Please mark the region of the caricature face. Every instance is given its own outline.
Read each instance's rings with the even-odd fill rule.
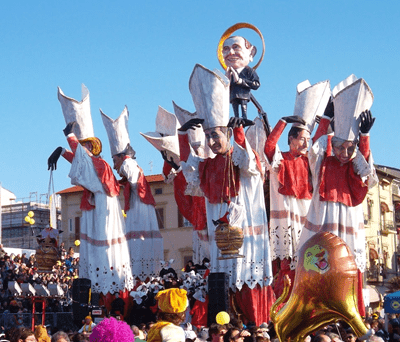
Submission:
[[[112,157],[113,161],[113,167],[118,173],[120,169],[124,160],[123,156],[121,155],[115,155]]]
[[[214,154],[225,154],[228,150],[230,145],[228,136],[227,129],[226,127],[215,127],[204,130],[204,131],[206,138],[207,143],[210,148]]]
[[[292,136],[289,137],[290,145],[290,151],[294,156],[306,155],[308,150],[310,137],[310,133],[306,130],[301,130],[298,134],[297,138],[296,138]]]
[[[328,253],[324,248],[319,245],[315,245],[309,248],[305,251],[304,262],[304,267],[308,272],[308,270],[315,271],[321,274],[323,274],[329,270],[330,266],[328,262]]]
[[[248,65],[253,59],[253,51],[254,51],[252,47],[246,49],[244,38],[240,37],[232,37],[225,40],[223,47],[222,52],[225,62],[228,67],[232,67],[233,69],[237,69],[242,68]]]
[[[345,141],[344,143],[340,144],[333,144],[333,151],[335,155],[336,158],[343,164],[347,163],[352,159],[354,158],[356,150],[356,145],[354,142],[350,141]]]

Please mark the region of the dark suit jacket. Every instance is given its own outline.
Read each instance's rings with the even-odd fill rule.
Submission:
[[[259,78],[256,72],[252,67],[246,66],[239,74],[239,78],[243,80],[241,84],[235,84],[231,78],[230,91],[230,99],[231,103],[235,98],[236,99],[250,100],[250,93],[251,89],[256,90],[258,89],[260,85]]]

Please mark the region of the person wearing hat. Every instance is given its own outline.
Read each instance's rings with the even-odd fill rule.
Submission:
[[[128,245],[125,236],[125,225],[118,197],[120,188],[110,166],[100,155],[102,148],[101,141],[94,136],[93,125],[90,110],[89,92],[86,87],[82,85],[83,100],[80,102],[68,97],[58,87],[58,96],[66,123],[64,133],[72,151],[58,147],[48,159],[48,169],[56,170],[57,161],[61,155],[72,164],[69,176],[73,185],[81,185],[84,189],[80,207],[82,214],[80,221],[80,258],[79,269],[80,277],[90,279],[93,291],[105,294],[133,289],[133,280],[130,265]]]
[[[143,171],[135,159],[135,152],[131,146],[128,128],[129,111],[126,106],[116,121],[110,118],[100,110],[102,120],[108,136],[114,168],[123,179],[119,181],[125,187],[123,192],[125,201],[124,210],[126,214],[126,232],[125,237],[128,242],[131,265],[131,269],[134,277],[138,277],[142,281],[152,277],[158,276],[160,269],[160,262],[163,258],[163,239],[159,230],[158,222],[155,209],[156,204],[149,185]]]
[[[329,111],[329,115],[322,118],[318,131],[323,126],[322,121],[331,121],[334,116],[334,135],[323,135],[314,142],[309,154],[310,167],[312,174],[314,192],[309,210],[298,246],[299,251],[303,244],[317,232],[326,231],[335,234],[344,240],[354,255],[359,275],[358,294],[360,315],[365,315],[365,309],[362,298],[362,273],[365,269],[366,263],[364,221],[362,203],[369,189],[377,183],[377,178],[369,145],[369,132],[375,120],[369,110],[373,102],[373,94],[368,85],[362,78],[357,79],[353,74],[335,87],[332,92],[333,102],[333,111]]]
[[[186,193],[193,196],[204,196],[206,201],[207,221],[209,241],[211,272],[223,272],[230,275],[229,286],[233,291],[239,306],[248,320],[260,323],[269,319],[269,309],[273,302],[273,292],[271,287],[272,275],[267,220],[263,188],[262,170],[258,159],[245,138],[243,125],[249,125],[249,120],[238,118],[229,118],[229,81],[222,75],[217,74],[197,64],[190,77],[189,86],[196,109],[197,118],[193,118],[179,128],[179,137],[181,156],[181,166],[187,182]],[[230,225],[235,218],[235,226],[243,231],[243,244],[239,251],[243,258],[218,260],[220,254],[215,239],[214,222],[229,212],[228,218]],[[200,124],[203,128],[207,143],[215,157],[202,158],[191,152],[187,132]],[[263,308],[258,307],[260,302],[264,303]],[[235,140],[231,146],[232,133]],[[232,215],[235,210],[241,215]]]
[[[82,333],[91,333],[93,329],[96,325],[92,320],[92,317],[89,315],[85,317],[85,322],[81,329],[77,332]]]
[[[328,80],[311,85],[307,79],[297,85],[296,99],[293,116],[287,116],[280,119],[266,140],[264,152],[267,157],[267,168],[269,172],[270,188],[270,234],[271,256],[274,265],[278,268],[277,276],[273,286],[277,298],[282,294],[284,285],[283,279],[286,274],[290,276],[293,285],[295,272],[292,260],[295,254],[296,249],[310,205],[313,191],[308,159],[308,151],[310,136],[314,127],[316,117],[322,117],[330,96],[330,85]],[[278,141],[288,123],[292,123],[288,136],[289,152],[280,152],[278,145]]]
[[[148,342],[185,342],[185,332],[179,325],[184,322],[186,309],[188,303],[186,290],[175,288],[170,288],[172,289],[163,290],[158,293],[155,298],[157,300],[159,309],[157,322],[153,325],[149,331],[147,339]]]

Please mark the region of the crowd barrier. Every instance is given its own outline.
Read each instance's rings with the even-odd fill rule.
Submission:
[[[73,322],[73,312],[46,312],[45,317],[45,325],[51,329],[56,328],[61,329],[65,331],[73,330],[74,331],[82,327],[76,327]],[[32,323],[32,313],[0,313],[0,325],[6,330],[12,327],[19,326],[16,324],[20,323],[24,326],[30,328]],[[39,325],[42,324],[42,314],[38,311],[35,315],[35,325]]]

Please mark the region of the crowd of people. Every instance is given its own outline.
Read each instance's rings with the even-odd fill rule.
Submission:
[[[9,313],[14,314],[15,326],[22,326],[24,322],[22,314],[32,312],[32,302],[29,297],[15,296],[9,288],[10,282],[14,282],[20,285],[23,283],[28,283],[32,285],[39,284],[46,286],[50,284],[59,284],[64,293],[63,300],[59,300],[48,298],[46,305],[46,312],[61,312],[65,311],[64,307],[68,305],[70,300],[71,295],[70,291],[72,287],[73,280],[79,277],[79,257],[74,257],[74,250],[71,246],[67,252],[64,246],[62,242],[59,247],[59,252],[60,258],[53,267],[52,272],[43,272],[39,269],[35,257],[35,253],[29,256],[25,253],[20,254],[8,253],[4,250],[2,245],[0,245],[0,313]],[[41,311],[41,305],[37,305],[37,311]]]
[[[143,323],[137,326],[133,325],[129,326],[126,322],[117,320],[113,318],[105,318],[91,333],[69,332],[60,331],[50,334],[44,326],[36,326],[35,331],[23,327],[19,328],[15,327],[7,331],[4,337],[9,342],[30,342],[34,341],[43,342],[59,342],[92,341],[101,342],[110,341],[139,342],[148,340],[149,332],[155,322]],[[258,326],[250,322],[246,325],[236,319],[231,319],[230,323],[224,324],[213,323],[208,327],[196,327],[188,323],[181,324],[185,334],[186,342],[232,342],[236,341],[245,342],[279,342],[275,333],[273,325],[264,323]],[[373,315],[366,318],[365,323],[369,330],[367,334],[358,338],[348,325],[341,321],[327,326],[320,330],[306,337],[305,341],[310,342],[396,342],[400,340],[400,326],[398,318],[394,315],[389,317],[388,330],[384,329],[385,323],[377,312]]]

